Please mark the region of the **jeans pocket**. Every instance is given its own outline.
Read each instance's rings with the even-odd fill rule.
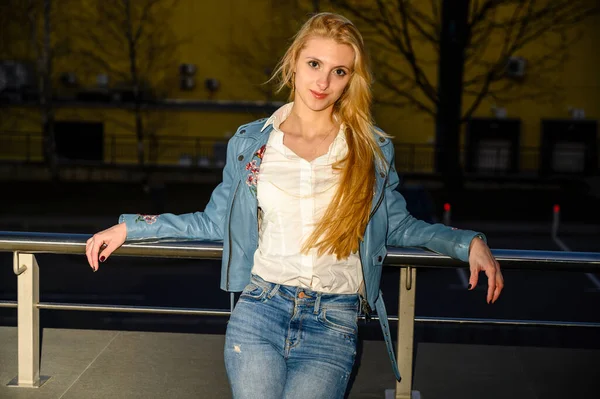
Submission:
[[[240,299],[261,300],[265,296],[267,291],[265,288],[253,283],[249,283],[244,289],[240,295]]]
[[[319,316],[319,320],[323,326],[336,332],[346,335],[354,335],[357,331],[357,310],[353,308],[323,308]]]

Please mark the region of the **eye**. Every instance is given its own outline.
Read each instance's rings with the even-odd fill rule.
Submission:
[[[316,68],[320,65],[319,64],[317,61],[313,60],[312,60],[308,62],[308,65],[312,68]]]
[[[342,77],[347,75],[346,71],[342,69],[336,69],[334,72],[337,76]]]

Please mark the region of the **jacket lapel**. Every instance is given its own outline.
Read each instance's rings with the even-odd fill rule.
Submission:
[[[239,164],[242,187],[248,190],[256,200],[257,190],[257,181],[266,146],[272,127],[269,127],[262,132],[258,131],[252,135],[255,141],[240,153],[237,159],[241,162]]]

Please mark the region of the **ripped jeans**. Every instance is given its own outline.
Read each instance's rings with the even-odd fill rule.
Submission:
[[[243,291],[229,321],[226,334],[224,356],[227,373],[234,399],[307,399],[338,399],[344,396],[356,354],[357,322],[360,300],[358,294],[328,294],[297,287],[269,283],[256,276],[252,276],[251,282]]]

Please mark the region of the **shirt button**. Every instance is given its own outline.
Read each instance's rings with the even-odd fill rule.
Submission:
[[[379,141],[383,143],[385,140],[385,138],[384,137],[380,137],[379,140]]]
[[[239,161],[243,161],[244,157],[243,155],[239,155],[238,158]]]
[[[240,134],[244,134],[246,131],[247,130],[243,129],[240,131]]]
[[[304,299],[306,296],[307,295],[303,292],[301,292],[298,294],[298,298],[300,299]]]

